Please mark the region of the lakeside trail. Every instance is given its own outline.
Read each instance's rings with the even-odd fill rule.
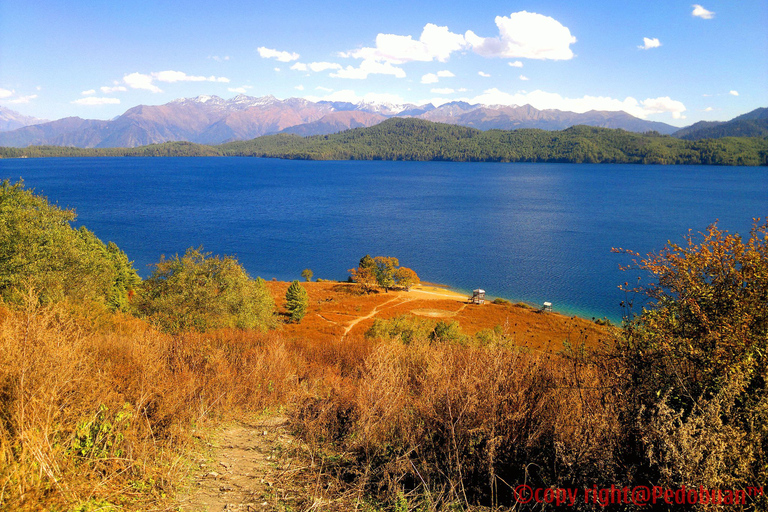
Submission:
[[[316,510],[348,510],[348,505],[327,499],[328,492],[333,488],[313,461],[310,449],[290,433],[287,416],[279,413],[264,416],[252,422],[238,421],[226,425],[210,433],[209,452],[206,458],[199,460],[191,478],[188,492],[180,496],[179,509],[184,512],[255,511]]]
[[[409,302],[414,299],[407,298],[403,300],[401,296],[397,296],[379,305],[375,306],[372,311],[368,314],[364,316],[360,316],[356,318],[347,324],[343,333],[342,338],[346,337],[355,325],[362,321],[373,317],[379,312],[384,309],[386,309],[385,306],[398,301],[398,305],[404,303]]]

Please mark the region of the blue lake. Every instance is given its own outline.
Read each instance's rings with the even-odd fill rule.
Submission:
[[[26,184],[59,205],[77,210],[77,225],[84,224],[104,240],[114,241],[127,253],[142,276],[148,275],[161,254],[172,255],[194,245],[216,254],[235,255],[251,275],[282,280],[298,279],[303,268],[312,268],[316,277],[343,280],[364,254],[398,256],[401,265],[413,268],[423,280],[445,284],[464,291],[482,286],[489,295],[537,303],[550,300],[557,311],[589,317],[621,318],[620,301],[626,297],[616,288],[629,277],[618,268],[630,260],[611,252],[612,247],[630,248],[644,254],[661,248],[668,240],[680,241],[689,228],[699,232],[717,219],[721,228],[747,235],[753,217],[768,215],[768,170],[764,168],[682,166],[454,163],[432,162],[316,162],[232,157],[228,158],[73,158],[0,160],[0,175],[13,181],[23,178]]]

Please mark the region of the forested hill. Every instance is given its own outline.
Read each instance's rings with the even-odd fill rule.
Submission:
[[[217,146],[208,146],[186,143],[169,143],[126,149],[84,149],[50,147],[0,148],[0,157],[38,156],[248,156],[321,160],[387,160],[523,162],[686,164],[741,165],[768,165],[768,138],[734,137],[689,141],[653,133],[639,134],[622,130],[577,126],[560,131],[549,131],[534,129],[480,131],[476,129],[409,118],[393,118],[371,127],[354,129],[335,134],[306,137],[284,134],[265,136],[248,141],[233,142]]]
[[[549,131],[534,129],[480,131],[475,129],[414,119],[390,119],[375,126],[350,130],[332,135],[302,137],[282,134],[262,137],[248,141],[234,142],[218,146],[222,154],[302,159],[331,160],[359,159],[364,160],[416,160],[522,162],[685,164],[748,165],[768,165],[768,138],[727,138],[716,140],[687,141],[653,133],[639,134],[622,130],[577,126],[560,131]]]

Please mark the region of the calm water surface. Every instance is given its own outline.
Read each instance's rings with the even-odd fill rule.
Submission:
[[[698,231],[719,218],[719,227],[747,234],[753,217],[768,215],[768,171],[764,168],[682,166],[448,163],[434,162],[314,162],[232,157],[228,158],[77,158],[0,160],[0,175],[14,181],[20,179],[61,206],[76,209],[78,220],[104,240],[115,241],[131,258],[142,276],[148,275],[161,254],[183,253],[187,247],[203,245],[207,252],[235,255],[252,275],[283,280],[297,279],[304,268],[312,268],[316,277],[344,280],[363,254],[397,256],[401,264],[413,268],[423,280],[444,283],[463,291],[482,286],[490,295],[537,303],[552,301],[555,309],[566,313],[619,319],[623,313],[618,303],[625,297],[616,287],[629,278],[617,268],[629,259],[611,252],[612,247],[632,248],[644,254],[661,248],[668,240],[679,241],[689,228]]]

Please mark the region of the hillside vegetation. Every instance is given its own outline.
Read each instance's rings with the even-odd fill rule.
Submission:
[[[768,165],[768,137],[731,137],[690,141],[653,133],[639,134],[622,130],[577,126],[560,131],[549,131],[534,129],[480,131],[476,129],[415,119],[393,118],[371,127],[348,130],[337,134],[303,137],[288,134],[268,135],[251,140],[227,143],[219,146],[208,146],[178,142],[132,148],[104,149],[85,149],[52,147],[0,148],[0,157],[83,156],[247,156],[319,160],[399,160],[475,162],[634,163],[645,164]]]
[[[602,343],[585,344],[582,331],[568,327],[560,353],[538,351],[520,342],[530,333],[513,322],[470,333],[455,321],[404,314],[374,320],[363,337],[344,334],[320,340],[286,334],[308,326],[307,319],[282,324],[267,283],[251,279],[233,258],[212,257],[198,250],[158,262],[152,277],[140,282],[122,252],[70,226],[73,217],[17,184],[4,183],[0,200],[0,375],[0,509],[81,512],[96,510],[173,510],[191,467],[190,459],[213,427],[280,408],[306,447],[316,483],[330,478],[360,511],[513,509],[527,511],[547,509],[567,489],[580,493],[571,510],[634,510],[636,502],[620,501],[611,489],[647,488],[650,510],[712,510],[712,503],[748,512],[765,511],[768,501],[761,488],[768,479],[768,223],[757,222],[745,237],[720,231],[716,225],[647,257],[626,251],[651,280],[634,291],[650,295],[651,303],[619,328],[604,331]],[[351,319],[364,304],[410,302],[409,292],[386,292],[392,285],[387,278],[377,284],[332,283],[322,297],[308,294],[306,313],[323,326]],[[345,510],[333,496],[319,494],[303,510]],[[354,274],[359,277],[373,264],[395,261],[364,257]],[[683,507],[663,497],[683,489],[696,492],[695,499],[683,492]],[[332,304],[335,317],[316,314],[322,304]],[[357,308],[334,293],[360,297]],[[281,297],[288,283],[270,283]],[[555,315],[526,311],[556,322]]]

